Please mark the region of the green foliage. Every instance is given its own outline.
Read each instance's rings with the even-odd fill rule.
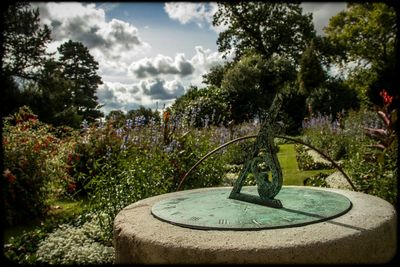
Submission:
[[[2,96],[1,115],[4,116],[16,112],[17,107],[28,104],[24,96],[22,96],[17,81],[36,80],[38,75],[38,70],[43,66],[43,62],[47,54],[45,51],[46,46],[50,41],[50,30],[46,25],[41,26],[38,9],[32,9],[28,3],[17,2],[19,3],[10,3],[2,13],[3,22],[2,41],[2,63],[1,68],[3,81],[2,90]]]
[[[213,23],[214,26],[228,26],[228,29],[220,33],[217,42],[218,48],[220,52],[229,53],[233,47],[238,60],[249,48],[253,50],[267,59],[274,54],[286,57],[295,62],[297,62],[306,45],[315,34],[315,31],[313,27],[311,14],[306,15],[302,14],[302,9],[298,3],[258,2],[245,2],[233,3],[223,2],[218,4],[218,11],[214,14]]]
[[[16,238],[12,237],[10,243],[4,244],[4,255],[7,260],[15,264],[33,264],[37,263],[37,258],[35,254],[38,247],[39,242],[47,236],[47,232],[40,228],[29,232],[25,232],[20,236]]]
[[[203,88],[191,87],[186,94],[178,98],[171,107],[172,115],[177,119],[179,118],[186,126],[203,127],[222,124],[226,125],[229,118],[228,102],[226,94],[222,89],[214,86]]]
[[[143,120],[144,125],[148,125],[152,123],[155,124],[153,123],[159,124],[161,121],[160,115],[158,111],[154,111],[150,108],[145,108],[144,106],[141,106],[137,109],[127,111],[126,118],[135,121],[139,120],[137,119]]]
[[[230,64],[228,64],[224,66],[220,65],[212,66],[209,71],[209,72],[203,75],[203,83],[208,85],[210,86],[221,87],[221,85],[225,70],[229,65]]]
[[[97,118],[103,115],[99,110],[99,106],[97,102],[96,90],[102,82],[101,77],[97,75],[96,71],[98,70],[98,62],[95,61],[93,57],[89,52],[88,48],[83,45],[82,43],[69,40],[68,42],[64,43],[58,47],[58,51],[60,54],[59,64],[61,64],[61,70],[64,77],[69,80],[72,81],[73,85],[70,89],[71,96],[70,94],[68,101],[71,105],[77,109],[77,113],[82,116],[87,121],[92,122]]]
[[[303,132],[304,136],[303,140],[307,143],[319,149],[328,156],[334,160],[338,160],[346,158],[349,154],[356,138],[362,133],[362,129],[357,129],[356,127],[349,129],[345,129],[345,123],[342,121],[332,119],[332,116],[323,116],[321,114],[308,118],[303,124]]]
[[[385,3],[352,3],[347,5],[347,9],[341,12],[330,19],[329,24],[325,29],[328,40],[333,44],[338,46],[345,51],[344,59],[346,62],[364,60],[368,63],[374,66],[384,65],[394,54],[396,35],[396,14],[394,9]]]
[[[382,121],[380,127],[364,127],[366,136],[376,141],[368,146],[358,146],[348,160],[347,165],[353,177],[356,177],[356,181],[359,186],[364,192],[382,197],[394,205],[397,205],[397,176],[398,168],[397,164],[398,150],[398,140],[395,127],[397,120],[397,108],[389,112],[393,97],[387,94],[386,90],[382,90],[382,97],[385,105],[382,110],[377,111],[377,116]]]
[[[357,189],[363,192],[381,197],[386,200],[395,205],[397,201],[397,182],[396,178],[397,172],[397,139],[394,135],[393,128],[387,127],[397,120],[397,115],[386,116],[386,118],[390,117],[393,122],[384,122],[383,116],[379,116],[374,112],[363,109],[357,112],[353,111],[341,120],[340,127],[335,126],[336,123],[332,124],[330,119],[322,116],[315,118],[304,125],[306,129],[304,132],[304,139],[309,143],[322,150],[331,157],[335,159],[342,159],[344,168],[351,178]],[[379,145],[376,141],[366,135],[368,133],[381,141]],[[301,163],[299,159],[299,168]]]
[[[234,164],[236,165],[245,163],[246,155],[252,151],[253,147],[254,140],[245,140],[239,142],[234,145],[229,146],[223,156],[224,157],[227,164]]]
[[[92,210],[100,216],[100,222],[102,238],[106,240],[111,240],[112,236],[112,228],[114,219],[118,212],[128,205],[144,198],[169,192],[171,188],[172,168],[166,155],[160,148],[153,148],[153,151],[142,150],[135,147],[131,147],[117,156],[114,160],[103,163],[96,176],[92,178],[87,186],[91,189],[91,204]]]
[[[66,158],[70,147],[70,142],[65,139],[65,143],[53,135],[49,126],[38,121],[36,115],[34,115],[28,107],[22,107],[18,112],[4,121],[4,133],[3,137],[4,157],[4,168],[3,177],[4,177],[2,189],[5,202],[5,219],[8,224],[17,224],[29,218],[37,218],[42,216],[48,211],[48,205],[47,200],[49,196],[61,187],[70,181],[71,178],[67,172]]]
[[[2,70],[6,77],[17,76],[26,79],[35,79],[36,68],[41,66],[46,54],[45,50],[47,44],[51,41],[50,31],[47,25],[40,25],[39,9],[32,9],[28,3],[20,2],[9,5],[3,14],[4,18],[3,38],[3,43],[4,55],[2,59]]]
[[[61,66],[61,70],[63,77],[71,81],[72,85],[69,91],[70,94],[66,100],[66,106],[71,106],[77,108],[77,114],[83,117],[83,119],[92,122],[97,118],[103,115],[99,110],[99,106],[97,100],[96,91],[99,85],[103,83],[100,76],[96,72],[98,69],[98,62],[94,60],[93,56],[89,53],[89,49],[79,42],[74,42],[70,40],[68,42],[64,43],[57,48],[60,55],[59,63]]]
[[[282,96],[283,96],[283,101],[281,109],[282,110],[281,115],[280,113],[282,122],[284,122],[285,126],[285,130],[286,134],[291,135],[296,135],[300,134],[302,122],[307,113],[306,106],[306,96],[302,94],[297,90],[291,89],[297,87],[293,84],[287,84],[287,90],[284,88]]]
[[[347,81],[347,84],[357,91],[362,102],[367,105],[372,103],[376,105],[380,105],[379,98],[379,93],[382,88],[387,89],[392,96],[399,90],[394,82],[397,76],[395,64],[396,55],[395,46],[397,38],[397,32],[396,13],[394,8],[385,3],[350,3],[345,10],[330,19],[329,25],[325,29],[327,41],[341,53],[337,53],[333,56],[342,65],[352,63],[353,67],[347,66],[349,72]]]
[[[334,117],[338,114],[346,111],[352,109],[358,109],[360,106],[359,99],[356,91],[349,87],[345,83],[338,79],[331,78],[325,82],[319,87],[315,88],[308,96],[306,100],[307,103],[313,113],[319,113],[327,115]]]
[[[326,181],[326,177],[330,176],[327,174],[320,173],[316,175],[314,175],[309,177],[304,180],[304,184],[305,186],[322,187],[329,187]]]
[[[109,112],[109,113],[105,118],[107,122],[111,123],[115,128],[123,127],[126,121],[126,117],[123,111],[121,110],[113,110]]]
[[[295,146],[296,154],[296,158],[298,165],[299,169],[304,171],[311,170],[315,170],[330,169],[332,168],[332,164],[323,162],[318,162],[314,160],[312,156],[307,153],[308,149],[301,145],[296,144]]]
[[[327,76],[318,57],[316,53],[316,49],[313,40],[310,44],[306,49],[302,55],[300,61],[300,69],[298,73],[298,79],[299,87],[300,92],[304,94],[308,94],[312,92],[316,88],[320,86],[327,78]]]
[[[295,70],[288,60],[282,57],[272,57],[266,60],[258,54],[248,53],[242,57],[239,61],[226,71],[223,78],[221,86],[228,94],[227,98],[230,104],[230,109],[231,115],[236,123],[240,123],[244,121],[253,119],[255,117],[260,118],[269,107],[275,94],[284,87],[285,84],[295,80]]]
[[[175,142],[170,144],[168,148],[172,148],[170,159],[174,168],[174,176],[175,188],[176,188],[186,172],[202,157],[219,145],[219,144],[212,140],[213,131],[201,130],[192,130],[192,131],[175,139]],[[184,184],[183,189],[189,189],[215,186],[220,184],[224,174],[224,161],[220,154],[216,153],[205,160],[188,177]]]

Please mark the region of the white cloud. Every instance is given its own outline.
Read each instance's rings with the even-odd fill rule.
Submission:
[[[191,63],[186,59],[184,54],[180,53],[175,56],[175,59],[161,55],[157,55],[154,59],[149,58],[145,58],[138,61],[132,63],[129,68],[129,71],[137,77],[142,78],[163,75],[178,75],[182,77],[189,75],[193,73],[194,69]]]
[[[310,11],[313,15],[313,22],[316,30],[319,35],[324,35],[323,28],[327,26],[331,17],[335,15],[346,8],[346,4],[345,2],[339,3],[341,2],[333,3],[321,3],[315,2],[313,3],[301,3],[302,8],[304,13],[309,13]]]
[[[202,86],[202,76],[209,71],[211,67],[221,64],[222,65],[227,61],[231,60],[234,54],[232,53],[228,54],[226,59],[222,59],[222,53],[214,52],[209,49],[205,49],[201,46],[195,46],[196,53],[190,61],[194,67],[195,71],[192,76],[190,83],[197,86]]]
[[[100,103],[104,105],[102,110],[106,115],[112,110],[118,109],[126,112],[132,109],[137,109],[140,105],[147,107],[156,108],[156,106],[161,107],[165,104],[167,106],[171,105],[175,99],[185,93],[184,87],[180,81],[176,80],[166,81],[161,79],[150,80],[142,80],[136,83],[129,84],[125,84],[117,82],[106,82],[102,85],[101,85],[97,91],[97,95]]]
[[[160,79],[156,79],[154,80],[149,80],[144,83],[142,83],[142,87],[141,87],[145,95],[147,95],[151,97],[151,99],[160,100],[169,100],[174,99],[184,94],[185,91],[183,86],[180,81],[174,80],[167,82],[164,80]]]
[[[205,49],[201,46],[196,46],[195,49],[196,53],[190,60],[186,59],[185,55],[181,53],[176,54],[175,58],[159,55],[153,58],[146,58],[133,62],[129,67],[129,74],[137,78],[157,78],[162,77],[167,79],[172,76],[176,79],[179,79],[186,85],[190,84],[200,86],[202,82],[202,75],[209,71],[211,67],[218,64],[222,64],[227,60],[231,59],[233,54],[224,59],[222,58],[222,54],[218,52],[214,52],[209,49]]]
[[[150,49],[150,45],[142,41],[139,35],[137,28],[130,24],[121,20],[113,19],[107,23],[106,19],[105,12],[102,8],[96,8],[95,4],[87,4],[71,2],[66,2],[60,3],[51,2],[47,3],[42,3],[32,4],[37,6],[41,15],[41,21],[49,26],[52,31],[52,37],[54,44],[50,45],[50,50],[54,50],[57,45],[70,39],[76,41],[82,42],[92,52],[103,55],[111,59],[122,59],[133,58],[137,55],[145,52]]]
[[[218,8],[218,4],[214,2],[206,3],[201,3],[179,2],[173,2],[169,3],[165,3],[164,9],[170,18],[178,21],[183,24],[191,23],[192,22],[196,24],[202,29],[206,24],[211,29],[218,33],[228,28],[226,26],[220,27],[215,27],[212,25],[213,15],[217,12]]]

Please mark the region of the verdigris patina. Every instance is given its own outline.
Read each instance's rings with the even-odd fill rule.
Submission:
[[[248,156],[241,171],[238,179],[237,179],[229,197],[230,198],[278,208],[282,208],[282,204],[280,200],[273,198],[278,194],[281,189],[283,181],[282,172],[277,156],[277,153],[274,141],[275,136],[280,132],[280,126],[276,121],[276,119],[282,103],[282,98],[280,94],[277,94],[261,127],[258,135],[253,147],[252,151]],[[251,173],[254,177],[257,185],[257,189],[259,196],[252,195],[241,192],[243,184]],[[271,173],[272,179],[269,179],[269,173]],[[262,165],[264,165],[264,170],[262,170]]]

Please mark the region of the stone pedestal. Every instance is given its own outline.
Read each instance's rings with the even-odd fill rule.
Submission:
[[[116,253],[116,263],[139,263],[156,264],[172,263],[203,264],[236,263],[241,264],[256,263],[260,264],[277,263],[384,263],[389,261],[394,257],[397,250],[397,215],[393,205],[379,198],[365,194],[346,190],[322,188],[314,188],[318,190],[326,190],[344,195],[352,202],[352,208],[346,213],[336,218],[326,221],[297,227],[248,231],[216,230],[199,230],[186,228],[161,221],[151,214],[152,205],[164,199],[182,194],[182,192],[170,193],[145,199],[132,204],[123,209],[116,217],[114,223],[114,238]],[[192,191],[216,190],[212,188],[205,188]]]

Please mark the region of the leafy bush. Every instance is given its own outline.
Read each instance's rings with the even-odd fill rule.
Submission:
[[[170,160],[174,169],[174,188],[176,188],[187,171],[199,160],[210,151],[216,148],[219,144],[214,142],[212,137],[213,133],[212,131],[202,130],[193,130],[192,131],[175,139],[170,145],[174,145],[169,154]],[[225,162],[221,156],[222,150],[220,152],[212,155],[202,162],[187,178],[183,185],[182,189],[190,189],[202,187],[207,187],[219,185],[221,183],[224,173],[224,166]]]
[[[328,169],[332,168],[332,164],[331,163],[319,162],[314,161],[313,157],[307,153],[308,149],[305,146],[297,144],[295,146],[296,155],[296,159],[300,170],[315,170]]]
[[[321,150],[330,157],[334,160],[338,160],[346,157],[349,150],[349,144],[351,141],[351,137],[343,131],[343,126],[340,121],[336,120],[332,122],[332,116],[323,116],[320,114],[306,119],[303,123],[303,133],[305,142],[310,144]]]
[[[397,202],[397,183],[396,176],[398,171],[396,163],[397,159],[397,145],[398,141],[395,132],[394,126],[397,119],[397,110],[393,109],[389,112],[388,104],[390,105],[392,98],[382,91],[382,97],[384,98],[385,106],[377,112],[365,109],[357,111],[351,111],[344,117],[340,120],[332,123],[329,117],[318,116],[310,119],[302,125],[305,129],[304,134],[304,140],[321,149],[330,156],[335,159],[342,158],[345,171],[349,174],[357,189],[357,190],[380,197],[395,205]],[[301,160],[299,160],[299,167],[301,164]],[[311,164],[306,162],[304,165]]]
[[[53,135],[51,127],[49,125],[39,122],[36,117],[27,106],[20,108],[18,112],[4,120],[3,146],[4,150],[3,194],[4,198],[6,223],[11,224],[17,224],[29,218],[37,218],[43,216],[48,210],[48,205],[47,201],[51,193],[56,193],[58,189],[70,181],[71,179],[67,171],[66,158],[71,144],[70,140],[62,141]]]
[[[128,205],[144,198],[165,193],[170,191],[173,171],[170,165],[168,158],[162,150],[158,148],[152,148],[155,150],[141,150],[136,147],[132,147],[120,154],[112,161],[103,164],[96,175],[87,186],[90,188],[91,207],[94,213],[101,215],[99,220],[104,240],[111,240],[113,221],[118,212]]]
[[[364,123],[363,128],[365,131],[363,135],[366,140],[365,145],[359,145],[354,147],[354,151],[350,156],[346,166],[352,176],[355,180],[359,188],[364,192],[378,196],[386,200],[394,205],[397,205],[397,180],[398,168],[397,164],[398,150],[398,141],[395,130],[395,126],[397,121],[397,109],[389,110],[393,97],[389,96],[384,89],[381,93],[384,103],[384,107],[375,114],[375,123]],[[380,142],[377,145],[376,140]]]
[[[314,175],[307,178],[303,181],[303,184],[306,186],[323,187],[329,187],[326,181],[326,177],[330,176],[328,174],[320,173],[315,175]]]

